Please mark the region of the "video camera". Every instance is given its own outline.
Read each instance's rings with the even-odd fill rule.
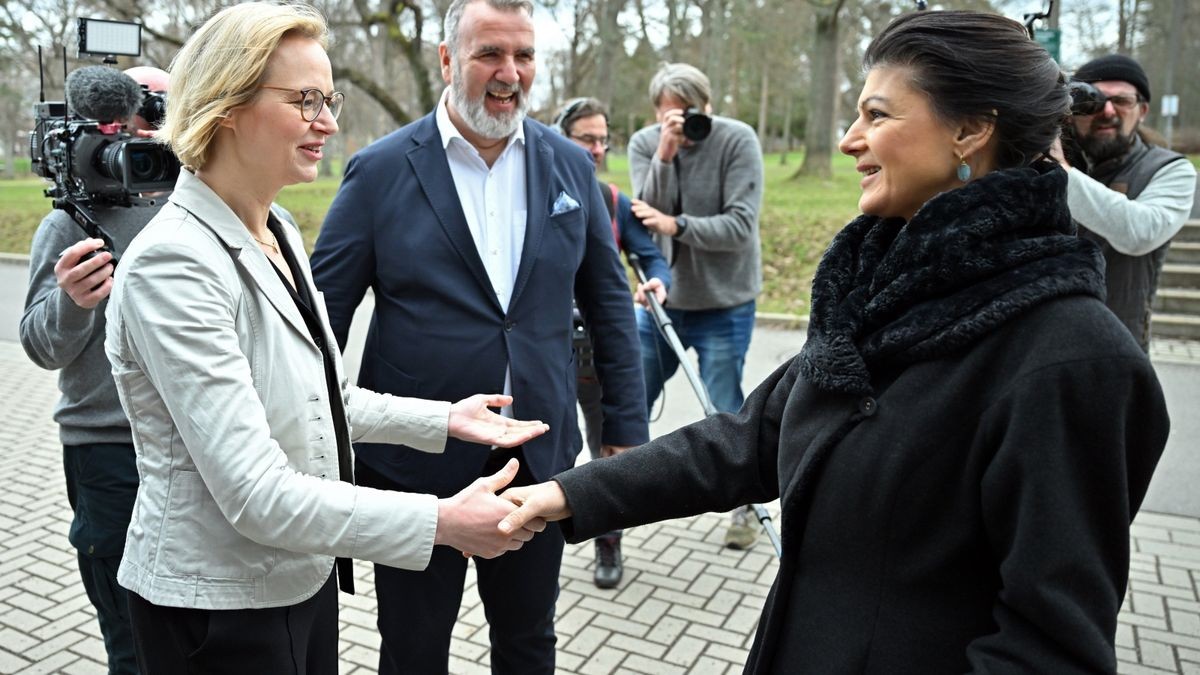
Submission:
[[[46,196],[57,199],[72,198],[83,202],[133,206],[135,195],[172,189],[180,169],[179,162],[165,146],[153,140],[134,136],[109,123],[72,114],[63,102],[43,102],[34,105],[35,126],[30,138],[32,172],[55,183],[46,189]],[[138,110],[163,106],[163,94],[146,92],[145,100]]]
[[[165,115],[165,93],[152,92],[126,75],[108,66],[86,66],[66,75],[66,54],[63,48],[63,59],[66,101],[45,101],[43,79],[41,100],[34,105],[34,128],[30,136],[31,169],[36,174],[53,182],[44,193],[53,200],[54,208],[65,210],[89,236],[104,239],[105,249],[112,250],[112,240],[100,227],[90,209],[93,205],[119,206],[152,205],[154,200],[140,198],[140,194],[172,190],[181,167],[176,157],[163,145],[151,139],[138,137],[123,130],[121,124],[138,114],[154,127],[160,125]],[[105,53],[107,62],[116,63],[111,54],[140,55],[140,24],[80,19],[80,53]],[[94,36],[108,39],[88,43],[89,25]],[[41,76],[41,51],[39,47],[39,71]],[[128,27],[137,27],[131,35]]]

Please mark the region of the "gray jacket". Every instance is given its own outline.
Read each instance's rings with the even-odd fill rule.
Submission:
[[[106,348],[122,404],[130,417],[141,483],[118,577],[121,584],[157,605],[211,609],[257,608],[295,604],[313,595],[329,577],[335,556],[358,558],[407,569],[423,569],[430,558],[437,521],[437,502],[433,496],[379,491],[339,482],[336,442],[321,355],[287,289],[239,219],[207,185],[184,170],[169,202],[126,251],[109,304]],[[352,439],[404,445],[439,453],[446,440],[449,404],[381,395],[348,385],[334,353]],[[322,299],[313,286],[299,232],[288,227],[287,243],[301,261],[303,274],[296,282],[308,284],[324,329],[324,343],[334,345]]]
[[[31,248],[29,266],[30,276],[23,315],[20,322],[20,341],[29,358],[37,365],[48,370],[60,370],[58,382],[62,395],[54,409],[54,420],[59,424],[61,443],[68,445],[107,443],[131,443],[129,424],[119,402],[104,349],[106,299],[92,309],[81,308],[58,286],[54,268],[62,251],[87,237],[65,211],[54,209],[45,217],[35,233]],[[161,207],[112,207],[93,208],[98,221],[112,239],[119,258],[130,243]]]
[[[710,137],[690,147],[680,147],[675,162],[663,163],[656,155],[661,130],[658,124],[636,131],[629,143],[630,174],[635,195],[663,213],[686,216],[687,232],[676,238],[654,236],[670,263],[674,280],[668,296],[672,309],[697,310],[729,308],[754,300],[762,288],[761,249],[759,233],[759,214],[763,193],[763,161],[761,149],[753,129],[739,120],[714,115]]]

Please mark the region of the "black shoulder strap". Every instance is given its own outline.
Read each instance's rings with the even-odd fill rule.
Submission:
[[[598,180],[602,194],[608,195],[605,201],[609,216],[610,224],[615,243],[619,252],[622,250],[621,244],[620,231],[617,220],[617,210],[619,190],[615,184],[608,183]]]
[[[598,179],[598,181],[602,194],[606,195],[605,203],[609,213],[610,221],[616,220],[616,193],[608,183]]]

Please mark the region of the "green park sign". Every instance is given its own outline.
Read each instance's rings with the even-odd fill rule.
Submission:
[[[1061,61],[1061,39],[1062,31],[1059,29],[1046,29],[1038,28],[1034,30],[1034,39],[1047,50],[1055,61]]]

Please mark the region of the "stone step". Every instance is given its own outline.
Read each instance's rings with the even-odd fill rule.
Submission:
[[[1190,242],[1195,243],[1200,242],[1200,219],[1194,219],[1186,222],[1180,232],[1173,238],[1172,242]]]
[[[1190,315],[1195,316],[1200,316],[1200,289],[1161,288],[1157,291],[1153,307],[1155,316],[1161,313]]]
[[[1154,337],[1180,339],[1200,341],[1200,316],[1196,316],[1176,314],[1163,314],[1155,313],[1152,318],[1151,332]]]
[[[1200,242],[1192,242],[1172,241],[1166,257],[1166,262],[1173,263],[1193,264],[1200,265]]]
[[[1174,263],[1164,264],[1158,283],[1159,289],[1170,288],[1200,289],[1200,265]]]

